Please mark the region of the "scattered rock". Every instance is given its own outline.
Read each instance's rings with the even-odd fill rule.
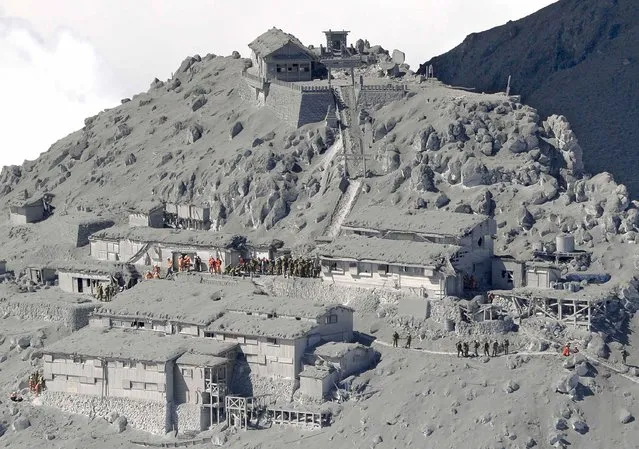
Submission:
[[[117,126],[116,131],[114,137],[117,141],[131,134],[132,130],[127,124],[123,123],[122,123]]]
[[[580,376],[583,377],[587,375],[589,371],[587,364],[583,362],[575,366],[575,373]]]
[[[207,98],[203,95],[201,95],[195,99],[191,107],[192,111],[195,112],[207,103]]]
[[[233,51],[231,55],[231,56],[233,59],[237,59],[241,58],[241,56],[239,52],[237,51]]]
[[[627,424],[633,421],[634,417],[629,410],[624,408],[624,409],[620,410],[619,415],[619,422],[623,424]]]
[[[558,392],[566,394],[570,393],[570,391],[576,388],[579,383],[579,376],[575,373],[570,373],[565,376],[558,382],[557,389]]]
[[[587,433],[589,429],[588,425],[584,421],[580,420],[577,420],[572,423],[572,429],[581,434],[583,434]]]
[[[379,444],[384,441],[383,440],[381,436],[382,435],[375,435],[377,436],[373,437],[372,442],[374,445]]]
[[[114,411],[110,411],[105,417],[105,420],[111,424],[113,424],[117,419],[120,416],[118,412]]]
[[[164,86],[164,82],[163,82],[157,78],[154,78],[154,79],[151,84],[151,89],[158,89]]]
[[[192,144],[194,143],[202,137],[203,128],[199,125],[194,124],[189,126],[187,130],[186,139],[185,138],[186,144]]]
[[[28,418],[23,416],[19,416],[13,421],[12,425],[12,429],[15,431],[21,431],[27,429],[31,424]]]
[[[559,419],[557,419],[554,426],[556,430],[564,430],[568,429],[568,425],[565,419],[561,418]]]
[[[440,193],[437,197],[435,201],[435,204],[437,208],[441,208],[447,206],[445,205],[449,204],[450,200],[444,193]]]
[[[228,440],[226,434],[222,433],[217,433],[211,437],[211,443],[215,446],[220,447],[218,446],[223,446],[227,441]]]
[[[511,380],[505,385],[504,390],[508,393],[512,393],[516,391],[520,388],[519,384]]]
[[[412,169],[411,174],[411,180],[410,178],[411,187],[418,191],[424,192],[427,191],[436,191],[434,180],[434,172],[429,166],[424,164],[421,164],[416,167]]]
[[[232,139],[234,138],[244,129],[242,123],[238,121],[239,122],[235,122],[230,131],[230,138]]]
[[[29,336],[20,336],[17,340],[16,342],[17,346],[21,348],[21,349],[25,349],[29,347],[31,343],[31,340]]]
[[[530,449],[536,446],[537,444],[537,442],[531,437],[529,437],[526,442],[526,449]]]

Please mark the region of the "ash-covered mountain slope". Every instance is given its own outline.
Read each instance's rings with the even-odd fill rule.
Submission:
[[[4,169],[0,178],[3,205],[24,195],[48,192],[54,195],[55,216],[35,225],[16,227],[4,222],[0,235],[10,236],[3,247],[6,259],[21,258],[31,244],[34,251],[49,243],[63,217],[84,209],[117,223],[125,220],[127,207],[146,199],[211,203],[214,230],[242,233],[255,240],[281,239],[292,248],[308,247],[331,226],[342,191],[341,139],[322,122],[296,129],[283,123],[269,108],[255,108],[240,98],[241,71],[250,61],[238,57],[187,58],[170,81],[154,81],[149,91],[86,120],[85,128],[59,141],[35,161]],[[494,215],[499,226],[495,251],[525,257],[537,240],[552,243],[557,232],[573,231],[577,244],[592,248],[604,268],[632,267],[632,257],[620,255],[617,243],[634,241],[639,221],[639,213],[623,185],[616,184],[610,175],[584,176],[580,143],[566,120],[558,115],[543,119],[536,110],[499,94],[485,95],[456,90],[431,82],[409,84],[409,94],[402,100],[366,109],[372,123],[364,133],[369,177],[363,180],[353,211],[380,204],[395,215],[425,208]],[[63,257],[75,257],[76,250],[68,250]]]
[[[639,192],[639,182],[634,173],[639,167],[639,130],[636,124],[639,120],[639,102],[637,98],[637,82],[639,76],[639,10],[635,0],[562,0],[527,17],[484,32],[471,34],[456,48],[427,62],[420,67],[420,74],[432,63],[436,77],[447,83],[475,88],[479,91],[496,92],[506,90],[508,76],[512,75],[512,93],[521,94],[524,102],[538,109],[541,115],[561,114],[567,117],[583,144],[586,168],[593,173],[604,171],[612,172],[616,179],[627,186],[634,198]]]

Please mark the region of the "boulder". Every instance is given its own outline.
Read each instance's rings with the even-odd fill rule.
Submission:
[[[488,171],[485,165],[476,158],[471,158],[463,164],[461,171],[461,183],[467,187],[475,187],[481,185],[485,185],[489,183],[488,175]]]
[[[568,429],[568,425],[565,419],[561,418],[560,418],[556,420],[554,426],[556,430],[558,430],[562,431]]]
[[[557,391],[561,393],[567,394],[578,386],[579,382],[579,376],[575,373],[570,373],[566,375],[561,379],[560,379],[557,385]]]
[[[23,416],[19,416],[13,421],[12,425],[12,429],[15,431],[21,431],[27,429],[31,424],[28,418]]]
[[[382,156],[382,169],[385,174],[388,174],[396,170],[400,167],[401,160],[399,150],[393,145],[387,145],[384,152]]]
[[[207,98],[203,95],[201,95],[195,99],[191,107],[192,111],[195,112],[207,103]]]
[[[182,62],[178,69],[178,73],[183,73],[187,71],[197,60],[195,58],[191,57],[186,57]]]
[[[575,366],[575,373],[581,377],[583,377],[587,375],[589,371],[588,367],[586,363],[581,363]]]
[[[520,387],[518,383],[511,380],[505,385],[504,390],[505,391],[508,393],[512,393],[518,390],[519,390]]]
[[[234,138],[244,129],[242,123],[238,121],[232,127],[230,131],[230,138],[232,139]]]
[[[114,411],[110,411],[105,417],[105,420],[111,424],[113,424],[118,418],[120,416],[118,412]]]
[[[405,60],[405,53],[399,50],[395,49],[394,49],[392,53],[392,62],[393,62],[399,65],[404,64]]]
[[[433,127],[429,124],[425,129],[418,132],[414,139],[413,144],[414,149],[418,152],[423,152],[428,150],[427,144],[430,136],[434,131]]]
[[[529,230],[535,225],[535,220],[533,216],[524,205],[517,211],[517,219],[518,224],[525,230]]]
[[[17,346],[21,348],[21,349],[25,349],[29,347],[31,342],[31,338],[28,336],[20,336],[16,341]]]
[[[435,201],[435,204],[437,208],[441,208],[447,206],[445,205],[449,204],[450,200],[444,193],[440,193],[437,197]]]
[[[237,59],[241,58],[241,56],[239,52],[237,51],[233,51],[231,54],[231,56],[233,59]]]
[[[609,350],[608,346],[604,341],[600,334],[593,334],[589,342],[588,341],[587,349],[598,356],[602,358],[607,359],[609,355]]]
[[[0,363],[1,363],[7,360],[7,358],[6,354],[0,354]]]
[[[226,434],[222,433],[217,433],[211,437],[211,441],[212,445],[217,447],[222,446],[228,441]]]
[[[625,409],[620,410],[619,415],[619,422],[623,424],[627,424],[633,421],[634,417],[633,416],[629,410],[624,408]]]
[[[429,151],[438,151],[441,147],[441,141],[437,133],[436,132],[432,132],[429,136],[426,145],[426,150]]]
[[[202,137],[203,128],[199,125],[193,124],[189,126],[189,127],[186,131],[186,138],[185,140],[186,144],[192,144],[194,143]]]
[[[127,418],[123,416],[119,416],[114,422],[113,424],[112,424],[115,429],[117,433],[121,433],[125,431],[127,427],[128,421],[127,423]]]
[[[416,190],[421,192],[430,191],[436,191],[434,180],[434,172],[429,166],[424,164],[421,164],[416,167],[412,169],[410,179],[411,187]]]
[[[137,159],[134,154],[130,153],[129,153],[125,159],[125,166],[130,166],[134,164],[137,160]]]
[[[528,147],[525,139],[521,137],[511,138],[505,143],[503,147],[513,153],[517,154],[521,153],[526,152]]]
[[[156,79],[155,77],[150,86],[152,90],[153,89],[157,89],[160,88],[164,86],[164,82],[163,82],[157,78]]]
[[[584,434],[588,432],[589,428],[585,421],[579,420],[577,420],[572,423],[572,429],[581,434]]]

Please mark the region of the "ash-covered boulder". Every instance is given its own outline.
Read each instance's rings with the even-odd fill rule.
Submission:
[[[129,166],[134,164],[137,160],[137,159],[134,154],[130,153],[126,156],[125,161],[125,166]]]
[[[132,130],[127,124],[123,123],[122,123],[117,126],[114,136],[115,140],[119,140],[126,137],[131,134]]]
[[[197,62],[197,60],[193,57],[186,57],[182,62],[179,67],[177,71],[179,73],[185,73],[193,64]]]
[[[230,139],[232,139],[236,137],[244,128],[241,122],[237,121],[239,122],[235,122],[230,131]]]
[[[534,225],[536,221],[534,217],[530,211],[524,206],[523,206],[518,209],[517,214],[517,224],[527,231],[530,230]]]
[[[556,115],[551,115],[542,125],[544,130],[548,136],[556,140],[557,147],[560,151],[566,163],[568,169],[577,176],[583,174],[584,167],[583,164],[583,151],[579,144],[575,134],[572,130],[570,125],[564,116]]]
[[[231,56],[233,59],[237,59],[241,58],[241,56],[239,52],[237,51],[233,51],[231,54]]]
[[[178,78],[175,78],[171,80],[168,85],[167,88],[168,91],[173,91],[177,89],[181,86],[182,83],[181,82]]]
[[[438,191],[435,187],[434,176],[434,172],[429,166],[424,164],[420,164],[412,169],[410,177],[411,185],[412,188],[418,191],[424,192],[427,191]]]
[[[399,150],[393,144],[389,144],[385,146],[383,154],[381,155],[382,159],[382,170],[384,174],[389,174],[396,170],[400,167],[401,161]]]
[[[566,375],[559,380],[556,388],[559,393],[568,394],[578,386],[579,382],[579,376],[573,372]]]
[[[426,148],[425,146],[426,151],[438,151],[441,147],[441,140],[439,136],[436,132],[431,132],[428,137],[428,139],[426,143]]]
[[[185,142],[187,144],[192,144],[194,143],[202,137],[202,134],[203,130],[202,126],[195,124],[191,124],[186,131],[186,135]]]
[[[13,421],[12,425],[12,429],[17,432],[22,431],[26,429],[31,426],[31,424],[28,418],[23,416],[19,416]]]
[[[159,78],[154,78],[154,79],[151,83],[150,88],[153,89],[158,89],[164,86],[164,82],[158,79]]]
[[[609,357],[610,352],[608,346],[605,342],[601,335],[597,334],[592,334],[589,343],[588,341],[587,349],[599,357],[606,359]]]
[[[405,60],[405,53],[399,50],[395,49],[394,49],[392,53],[392,62],[393,62],[399,65],[404,64]]]
[[[582,420],[577,420],[572,423],[572,427],[577,433],[584,434],[588,432],[589,428],[586,422]]]
[[[418,132],[415,136],[413,140],[413,146],[414,150],[418,152],[422,152],[427,151],[427,145],[430,135],[434,132],[434,128],[429,124],[426,128]]]
[[[619,415],[619,422],[622,424],[627,424],[633,421],[634,421],[634,417],[631,412],[628,409],[624,408],[619,411],[618,417]]]
[[[473,196],[470,201],[470,206],[473,212],[478,214],[492,216],[494,212],[496,206],[492,193],[488,189]]]
[[[490,182],[488,170],[485,165],[476,158],[470,158],[462,165],[461,172],[461,183],[466,187],[475,187],[481,185],[485,185]]]
[[[436,208],[440,208],[444,207],[449,204],[450,200],[446,194],[442,193],[440,193],[437,197],[435,201]]]
[[[207,103],[207,98],[203,95],[198,96],[193,102],[191,106],[192,111],[195,112]]]
[[[112,425],[117,433],[121,433],[125,431],[127,427],[128,423],[127,417],[123,416],[118,416],[118,418],[114,421]]]

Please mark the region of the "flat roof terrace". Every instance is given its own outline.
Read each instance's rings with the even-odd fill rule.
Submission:
[[[197,325],[206,325],[223,315],[227,308],[233,304],[238,296],[250,292],[251,286],[242,284],[222,287],[205,284],[178,282],[160,279],[143,280],[133,288],[124,291],[115,296],[112,302],[106,303],[95,312],[95,316],[131,318],[142,318],[163,321],[172,321]]]

